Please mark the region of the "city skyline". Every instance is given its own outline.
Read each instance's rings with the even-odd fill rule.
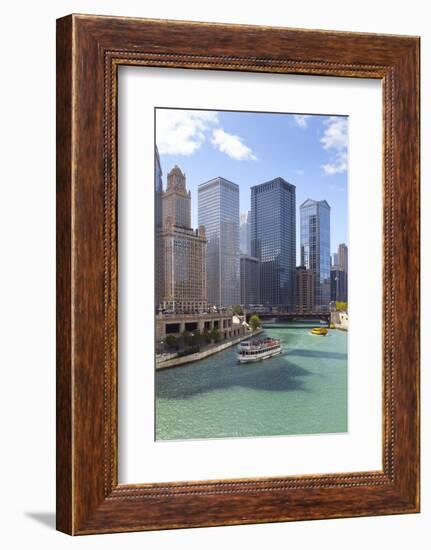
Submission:
[[[239,212],[239,251],[240,255],[252,256],[251,247],[251,209],[246,212]],[[338,242],[334,248],[334,252],[330,252],[330,267],[338,266],[339,250],[345,250],[344,254],[347,255],[347,251],[348,247],[345,242]],[[296,230],[296,266],[303,266],[303,261],[301,255],[300,216],[296,216],[296,228],[299,229],[299,236]],[[167,190],[167,186],[163,182],[163,178],[161,174],[161,166],[158,152],[156,152],[157,163],[156,164],[156,189],[162,193]],[[340,267],[347,272],[347,259],[344,259]],[[188,191],[191,201],[191,211],[193,211],[194,202],[189,189]],[[301,204],[296,204],[296,213],[300,214]],[[177,169],[181,170],[181,166],[173,165],[170,171]],[[317,202],[324,202],[322,201],[316,201],[312,198],[308,198],[303,204],[308,201]],[[195,227],[192,222],[190,227],[198,228],[199,224],[199,217]],[[222,180],[229,181],[224,178],[216,177],[211,180]],[[267,182],[263,182],[255,185],[254,187],[261,185]],[[204,181],[201,185],[209,183]],[[199,208],[195,206],[195,211]],[[243,250],[244,246],[248,250]],[[276,180],[281,178],[273,178]],[[332,250],[332,245],[329,249]],[[331,237],[331,244],[333,240]],[[246,225],[248,226],[246,231]]]
[[[280,307],[301,312],[313,302],[317,310],[327,311],[329,301],[347,302],[348,246],[340,242],[336,253],[330,253],[330,206],[326,200],[318,201],[308,199],[299,205],[300,221],[300,263],[296,265],[295,258],[296,238],[296,187],[279,177],[252,187],[252,209],[246,216],[239,213],[239,186],[220,177],[199,184],[198,192],[199,229],[191,228],[191,194],[187,187],[185,175],[176,164],[166,176],[167,186],[164,190],[157,145],[155,149],[156,240],[159,253],[156,258],[163,261],[156,262],[156,307],[182,312],[203,311],[207,306],[207,287],[209,291],[208,304],[220,307],[232,306],[240,302],[245,304],[260,303],[264,307]],[[240,240],[243,247],[251,251],[245,254],[241,249]],[[314,289],[310,295],[309,286],[312,280]],[[248,229],[240,235],[246,224]],[[162,299],[160,285],[164,290]]]
[[[155,273],[156,291],[155,316],[155,437],[162,440],[342,432],[347,430],[347,373],[348,288],[347,201],[347,119],[339,117],[173,110],[157,109],[155,159]],[[322,372],[339,373],[337,379],[322,381]],[[312,377],[316,384],[307,391],[302,390]],[[291,423],[292,410],[301,412]],[[298,401],[291,406],[297,387]],[[287,175],[289,165],[294,167],[292,176]]]
[[[300,247],[299,206],[307,199],[327,200],[331,206],[332,227],[330,249],[336,252],[340,243],[348,243],[347,220],[347,116],[310,115],[165,109],[156,109],[156,140],[159,150],[162,169],[166,175],[176,163],[186,175],[189,189],[192,197],[191,216],[192,227],[198,227],[198,185],[219,176],[236,183],[239,188],[239,208],[241,214],[247,214],[251,209],[251,187],[280,176],[296,188],[297,199],[296,226],[296,264],[300,265]]]

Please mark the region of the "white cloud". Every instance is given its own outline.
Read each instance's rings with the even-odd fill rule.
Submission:
[[[348,135],[348,123],[346,117],[340,117],[330,116],[324,122],[326,128],[323,136],[320,140],[326,150],[330,149],[343,150],[347,149]]]
[[[194,111],[171,109],[158,109],[156,117],[156,141],[160,154],[189,156],[196,152],[203,144],[212,130],[211,143],[221,152],[236,160],[257,160],[251,149],[244,144],[241,137],[226,132],[220,127],[217,112],[205,111]]]
[[[329,175],[345,172],[348,167],[348,158],[347,154],[348,138],[348,122],[346,117],[339,117],[331,116],[326,119],[324,123],[326,127],[323,135],[320,141],[324,149],[331,153],[330,162],[321,166],[324,172]]]
[[[296,174],[300,175],[304,175],[305,171],[304,173],[304,170],[300,169],[296,169],[295,172]]]
[[[218,123],[217,113],[209,111],[193,111],[169,109],[157,109],[156,122],[156,141],[160,154],[183,155],[191,155],[198,149],[199,149],[205,140],[205,132]]]
[[[310,118],[311,115],[293,115],[294,120],[296,124],[300,127],[305,128],[307,125],[307,119]]]
[[[236,135],[230,134],[226,132],[221,128],[213,129],[211,142],[218,150],[226,154],[230,157],[236,160],[257,160],[251,149],[243,143],[242,138]]]
[[[325,164],[321,166],[326,174],[331,175],[347,171],[348,164],[347,163],[347,153],[337,153],[332,163]]]

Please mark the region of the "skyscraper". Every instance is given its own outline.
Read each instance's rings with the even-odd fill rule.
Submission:
[[[245,306],[246,310],[251,305],[256,305],[260,303],[259,266],[259,261],[257,258],[246,255],[240,255],[240,303]]]
[[[347,302],[347,273],[343,270],[337,267],[332,267],[330,274],[331,300],[332,301],[338,301]]]
[[[337,267],[338,269],[338,253],[332,253],[330,256],[331,269],[333,267]]]
[[[251,216],[250,212],[240,213],[240,253],[246,255],[251,255]]]
[[[296,269],[296,311],[299,313],[308,313],[313,312],[314,304],[314,273],[309,269],[304,266],[298,266]]]
[[[163,228],[162,233],[163,261],[163,272],[164,270],[162,300],[164,309],[171,310],[180,313],[194,313],[207,308],[206,283],[206,241],[204,228],[200,227],[196,231],[191,228],[191,195],[186,188],[186,177],[176,165],[167,176],[168,183],[167,188],[163,195]]]
[[[190,228],[191,224],[191,193],[186,188],[186,178],[177,165],[176,164],[167,176],[167,188],[163,196],[163,216],[164,224],[169,217],[173,226]]]
[[[348,248],[346,244],[342,243],[340,243],[338,249],[338,264],[339,268],[347,274],[348,272]]]
[[[348,302],[348,248],[346,244],[342,243],[338,247],[338,254],[337,252],[338,262],[336,267],[331,269],[331,301],[339,301]]]
[[[221,177],[217,177],[198,186],[198,220],[199,226],[204,226],[208,243],[207,248],[207,261],[206,265],[208,298],[209,304],[223,307],[240,304],[240,269],[239,246],[239,189],[238,185]]]
[[[155,232],[155,304],[156,308],[161,304],[163,291],[164,281],[163,241],[162,236],[163,214],[162,208],[163,192],[162,170],[161,167],[158,149],[156,144],[155,151]]]
[[[301,264],[314,273],[314,305],[316,311],[327,311],[330,300],[330,207],[326,200],[318,201],[307,199],[300,207],[300,222],[301,234],[300,238],[301,248]]]
[[[296,187],[279,177],[270,181],[251,187],[251,249],[252,255],[260,260],[260,302],[266,306],[273,306],[291,311],[295,310],[295,280],[296,258]]]

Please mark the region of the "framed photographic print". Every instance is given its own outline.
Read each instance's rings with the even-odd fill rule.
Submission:
[[[82,534],[419,512],[419,39],[414,37],[77,15],[70,15],[57,21],[57,529],[70,534]]]

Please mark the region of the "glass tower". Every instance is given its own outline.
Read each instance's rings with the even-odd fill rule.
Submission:
[[[247,310],[250,306],[259,304],[260,295],[259,264],[259,260],[253,257],[241,254],[240,259],[240,296],[241,294],[240,302]]]
[[[273,180],[251,187],[251,254],[260,260],[260,301],[263,305],[293,311],[295,306],[296,250],[296,187],[280,177]]]
[[[327,311],[331,297],[330,272],[330,207],[326,200],[318,201],[308,199],[300,206],[301,256],[301,264],[314,273],[314,301],[315,311]]]
[[[204,226],[207,242],[207,261],[206,265],[207,279],[207,298],[209,304],[219,307],[225,307],[240,304],[240,264],[239,241],[239,186],[223,178],[217,177],[198,186],[198,226]]]
[[[240,253],[244,255],[251,255],[251,215],[250,211],[248,212],[240,214]]]

